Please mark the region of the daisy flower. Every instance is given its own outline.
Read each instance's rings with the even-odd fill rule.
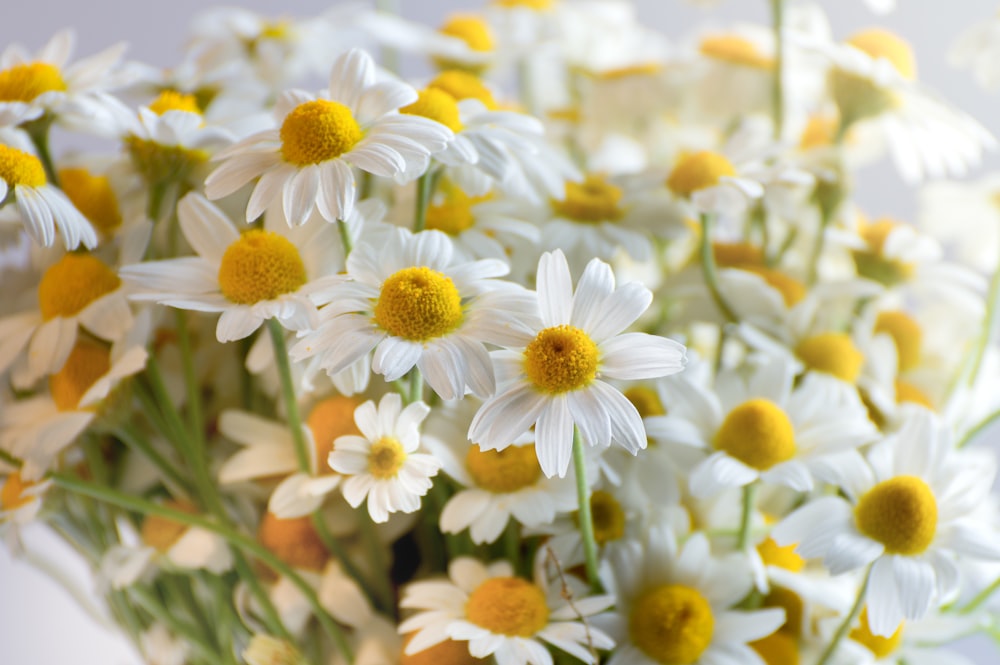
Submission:
[[[824,563],[834,575],[869,566],[865,600],[872,633],[884,637],[890,637],[904,619],[920,619],[937,603],[956,591],[959,574],[953,555],[997,560],[1000,556],[1000,539],[992,529],[986,529],[970,512],[988,495],[995,470],[994,465],[983,465],[979,455],[963,459],[954,451],[947,427],[930,412],[920,407],[911,407],[901,429],[870,449],[866,462],[856,455],[854,463],[837,464],[835,480],[847,497],[825,496],[812,500],[777,524],[771,536],[781,546],[797,543],[797,552],[805,558],[823,557]]]
[[[0,490],[0,525],[11,523],[18,525],[25,525],[35,520],[42,506],[45,494],[53,482],[49,479],[38,481],[24,481],[19,470],[14,470],[7,475]]]
[[[206,193],[210,199],[225,197],[260,175],[247,206],[247,220],[251,221],[260,215],[273,200],[280,198],[289,224],[300,225],[306,221],[315,207],[329,223],[346,218],[353,208],[356,196],[356,181],[353,166],[382,177],[419,176],[428,164],[430,155],[445,148],[454,135],[447,127],[421,117],[396,113],[399,108],[417,100],[417,93],[405,83],[390,79],[377,81],[375,66],[370,56],[360,50],[352,50],[338,58],[331,73],[328,90],[316,97],[301,91],[287,92],[280,97],[275,109],[280,128],[256,133],[221,152],[215,157],[223,162],[206,180]]]
[[[432,485],[431,478],[436,475],[441,463],[431,455],[416,452],[420,444],[419,426],[431,410],[422,402],[415,402],[403,408],[401,397],[394,392],[383,396],[376,409],[374,401],[365,402],[355,410],[355,421],[362,436],[348,435],[338,437],[329,456],[330,467],[348,477],[341,486],[344,497],[352,507],[357,507],[367,498],[368,513],[375,522],[386,522],[390,513],[400,512],[411,513],[420,509],[420,497],[424,496]]]
[[[708,150],[703,150],[681,156],[672,169],[666,181],[667,189],[678,198],[689,202],[695,213],[719,214],[727,216],[737,214],[746,209],[750,200],[760,198],[765,193],[762,185],[755,180],[739,176],[736,168],[727,156],[719,152]]]
[[[662,527],[650,530],[646,543],[631,540],[613,551],[611,558],[614,579],[609,581],[616,594],[616,614],[606,622],[600,622],[618,644],[607,665],[656,665],[679,663],[691,665],[712,665],[731,662],[743,665],[765,665],[748,643],[772,634],[785,620],[784,610],[777,608],[743,612],[732,609],[750,592],[752,578],[744,560],[736,554],[717,560],[710,553],[708,540],[703,533],[693,534],[680,549],[671,531]]]
[[[494,374],[484,342],[503,343],[534,305],[529,293],[513,284],[493,279],[508,273],[507,263],[496,259],[457,263],[453,260],[453,246],[446,235],[435,230],[413,234],[397,228],[381,245],[359,244],[351,253],[347,262],[347,281],[328,290],[319,326],[291,349],[296,361],[318,354],[321,364],[332,376],[374,349],[371,370],[394,382],[416,366],[434,391],[446,400],[462,399],[467,385],[475,395],[486,397],[494,392]]]
[[[575,425],[587,445],[606,448],[614,441],[633,454],[646,446],[645,432],[637,408],[604,379],[649,379],[680,372],[684,365],[684,347],[675,341],[641,333],[621,333],[647,309],[653,299],[650,291],[634,281],[617,287],[610,267],[596,258],[588,264],[574,292],[570,272],[565,256],[560,250],[542,255],[536,276],[540,324],[528,333],[518,331],[517,350],[496,352],[493,357],[499,372],[510,380],[479,409],[470,426],[468,437],[484,450],[502,450],[535,425],[535,447],[545,476],[565,476],[570,461]]]
[[[536,565],[534,582],[515,576],[512,565],[504,560],[485,565],[470,557],[459,557],[450,562],[447,581],[421,581],[409,585],[400,604],[402,608],[421,610],[400,624],[399,633],[415,633],[403,650],[406,655],[417,654],[448,639],[468,642],[468,653],[477,658],[494,657],[499,665],[552,665],[553,657],[546,647],[547,643],[589,664],[598,662],[592,649],[608,649],[615,645],[605,633],[587,622],[587,618],[608,608],[613,600],[607,595],[578,598],[570,602],[559,594],[560,586],[549,584],[545,577],[544,566]]]
[[[316,322],[316,308],[310,295],[341,278],[335,274],[339,264],[331,259],[338,252],[339,242],[322,224],[291,228],[268,217],[262,229],[253,229],[240,234],[223,212],[199,194],[191,193],[178,204],[180,229],[198,256],[141,263],[123,267],[119,275],[135,289],[130,298],[140,301],[151,301],[182,309],[222,313],[215,330],[220,343],[242,339],[253,333],[268,319],[275,318],[287,329],[300,331],[312,328]]]

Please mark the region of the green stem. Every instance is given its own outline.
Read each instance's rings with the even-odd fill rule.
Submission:
[[[173,633],[182,638],[198,653],[200,658],[210,661],[216,660],[218,655],[212,645],[209,644],[196,628],[178,619],[176,611],[168,610],[162,598],[151,590],[143,587],[133,587],[130,594],[136,603],[140,607],[156,621],[166,625]]]
[[[807,281],[807,283],[810,287],[816,283],[818,276],[818,265],[822,256],[824,246],[826,237],[826,230],[832,220],[832,215],[828,213],[825,207],[821,207],[820,225],[815,240],[809,263]]]
[[[321,541],[329,552],[334,556],[346,572],[359,586],[365,593],[369,599],[377,599],[382,603],[387,603],[381,608],[390,613],[392,609],[392,596],[380,598],[372,586],[357,567],[339,540],[334,536],[323,518],[321,510],[317,510],[311,514],[312,523]]]
[[[967,604],[959,610],[959,614],[970,614],[977,609],[989,599],[1000,587],[1000,578],[997,578],[991,585],[984,589],[979,593]]]
[[[395,613],[396,603],[389,576],[389,568],[385,553],[384,546],[379,536],[375,523],[362,511],[358,511],[361,534],[371,558],[373,571],[374,585],[381,603],[390,610],[390,613]]]
[[[700,252],[703,275],[713,300],[728,322],[734,323],[738,322],[738,318],[719,290],[717,269],[711,239],[711,232],[712,216],[703,212],[700,216],[702,229],[701,234]]]
[[[409,374],[409,386],[407,404],[413,403],[421,400],[423,389],[423,378],[419,369],[414,365]]]
[[[160,471],[183,491],[190,494],[191,488],[189,481],[179,472],[169,460],[153,447],[152,443],[131,424],[126,424],[121,427],[113,430],[110,433],[130,449],[143,455],[153,463]]]
[[[204,422],[201,406],[202,396],[197,374],[194,363],[194,356],[191,342],[187,310],[177,309],[175,313],[175,317],[177,328],[179,349],[181,353],[187,400],[188,426],[195,442],[201,450],[198,452],[204,452],[205,441]]]
[[[988,428],[1000,419],[1000,409],[992,413],[977,423],[974,427],[969,430],[957,445],[959,449],[963,448],[979,434]]]
[[[427,211],[433,196],[433,192],[436,185],[437,176],[435,172],[429,169],[426,173],[419,178],[417,182],[417,194],[415,208],[413,231],[418,232],[425,230]]]
[[[298,466],[300,471],[307,474],[311,474],[311,463],[294,385],[289,357],[284,336],[284,329],[276,319],[272,318],[267,321],[267,325],[271,338],[274,350],[275,359],[279,375],[288,424],[292,434]]]
[[[594,530],[592,513],[590,503],[590,493],[587,481],[586,466],[582,438],[578,428],[574,426],[573,443],[573,456],[578,502],[578,520],[585,559],[585,565],[588,581],[592,589],[596,592],[603,591],[598,572],[598,550]]]
[[[738,547],[740,551],[745,551],[748,547],[750,543],[751,520],[756,496],[757,485],[756,481],[743,487],[743,502],[741,519],[738,540]]]
[[[42,165],[48,182],[56,187],[60,187],[60,181],[51,154],[49,144],[50,129],[55,117],[46,113],[37,119],[27,122],[22,126],[28,134],[38,154],[38,158]]]
[[[816,665],[825,665],[829,662],[839,646],[857,618],[863,605],[871,573],[871,565],[866,571],[864,581],[859,589],[855,602],[849,613],[839,627],[833,638],[822,654]]]
[[[785,45],[783,37],[784,17],[784,0],[771,0],[772,21],[775,46],[775,55],[774,72],[772,88],[772,97],[774,132],[775,139],[780,141],[783,135],[784,123],[784,84],[783,80],[785,55]]]
[[[269,631],[273,634],[288,640],[294,639],[284,625],[279,613],[245,557],[240,551],[233,551],[234,566],[241,579],[246,583],[251,593],[258,602],[264,614],[263,620]]]
[[[336,224],[343,247],[345,264],[353,248],[353,244],[350,235],[348,227],[345,221],[339,219]]]
[[[0,460],[6,463],[19,469],[23,466],[23,461],[12,455],[4,450],[0,449]]]

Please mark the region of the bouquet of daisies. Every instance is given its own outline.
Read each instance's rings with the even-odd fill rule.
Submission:
[[[1000,295],[1000,221],[996,177],[963,185],[942,180],[967,172],[996,141],[979,123],[920,84],[912,51],[901,37],[879,28],[835,36],[817,3],[771,0],[771,25],[740,25],[666,37],[639,21],[631,3],[615,0],[494,0],[431,28],[365,5],[342,5],[315,19],[273,19],[237,9],[208,11],[196,22],[182,63],[167,71],[124,60],[121,46],[76,60],[71,32],[61,32],[37,52],[10,45],[0,59],[0,528],[11,550],[28,556],[19,533],[27,523],[44,523],[77,549],[93,568],[101,601],[153,665],[554,665],[969,664],[947,644],[973,632],[1000,634],[1000,506],[990,491],[998,463],[981,442],[1000,413],[995,332]],[[857,168],[887,155],[907,182],[924,182],[916,221],[869,217],[854,201]],[[969,31],[953,56],[986,84],[997,82],[995,19]],[[67,133],[96,135],[87,151],[58,150]]]

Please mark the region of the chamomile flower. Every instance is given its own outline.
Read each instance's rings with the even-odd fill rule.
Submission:
[[[417,93],[406,84],[392,79],[377,80],[375,65],[370,56],[359,50],[351,50],[335,61],[327,89],[318,98],[301,91],[290,91],[281,96],[275,110],[281,128],[256,133],[221,152],[217,157],[223,163],[206,179],[206,195],[214,200],[230,194],[260,175],[247,206],[247,221],[254,220],[274,199],[281,199],[288,224],[301,225],[307,220],[314,208],[329,222],[345,219],[354,207],[357,186],[354,167],[381,177],[419,176],[428,165],[430,155],[443,149],[453,137],[452,131],[443,125],[421,117],[396,113],[399,108],[417,100]]]
[[[607,649],[615,645],[603,631],[586,623],[589,617],[608,608],[612,602],[611,596],[594,596],[569,600],[559,595],[559,585],[551,586],[545,578],[543,566],[536,566],[534,582],[515,576],[512,565],[504,560],[485,565],[470,557],[458,557],[449,564],[449,580],[420,581],[409,585],[400,604],[402,608],[421,610],[400,624],[399,633],[415,632],[403,651],[410,656],[450,639],[468,643],[468,653],[477,658],[494,657],[499,665],[552,665],[553,659],[545,644],[549,644],[589,664],[598,662],[591,649]]]
[[[221,312],[216,331],[220,343],[241,339],[250,335],[268,319],[275,318],[287,329],[298,331],[310,329],[316,322],[316,309],[310,295],[340,279],[335,273],[338,264],[330,260],[340,246],[333,234],[324,233],[325,224],[291,228],[268,217],[263,229],[252,229],[241,234],[223,212],[200,195],[192,192],[178,204],[180,228],[198,256],[135,264],[123,267],[119,274],[136,289],[130,297],[140,301],[151,301],[179,308],[207,312]]]
[[[531,332],[519,332],[515,350],[495,352],[493,358],[501,376],[508,378],[505,386],[482,406],[471,423],[468,436],[484,450],[502,450],[535,425],[535,447],[543,471],[547,477],[566,475],[571,454],[575,425],[587,445],[606,449],[613,441],[634,454],[646,446],[645,432],[637,408],[604,379],[650,379],[682,371],[685,347],[673,340],[640,333],[621,333],[649,307],[653,294],[635,281],[617,287],[610,266],[594,258],[587,266],[574,292],[566,257],[558,250],[541,256],[536,279],[540,322]]]
[[[420,444],[420,425],[431,410],[422,402],[415,402],[403,408],[401,397],[395,393],[388,393],[380,400],[377,409],[373,400],[366,402],[355,410],[355,421],[362,436],[346,435],[338,437],[329,456],[329,466],[347,477],[341,486],[344,497],[352,507],[357,507],[367,499],[368,512],[375,522],[387,522],[390,513],[400,512],[411,513],[420,509],[420,497],[424,496],[432,485],[431,478],[436,475],[441,463],[431,455],[416,452]]]
[[[972,510],[988,493],[995,470],[994,465],[983,465],[980,457],[964,458],[953,451],[949,429],[930,412],[920,407],[911,407],[900,430],[871,448],[866,461],[845,459],[836,466],[834,478],[848,498],[826,496],[812,500],[777,524],[771,536],[781,546],[797,543],[797,553],[806,558],[823,557],[825,565],[834,575],[869,566],[866,600],[872,634],[890,637],[904,619],[918,619],[957,590],[958,576],[954,555],[991,559],[1000,558],[1000,537],[992,530],[982,528]]]
[[[694,212],[727,215],[734,215],[746,209],[750,200],[760,198],[764,193],[764,189],[758,181],[738,176],[736,168],[726,155],[715,151],[704,150],[681,156],[671,171],[666,181],[666,187],[675,196],[682,200],[689,202]]]
[[[7,475],[0,490],[0,524],[9,523],[23,525],[34,521],[41,509],[45,493],[52,484],[52,480],[28,481],[23,480],[20,471],[16,470]]]

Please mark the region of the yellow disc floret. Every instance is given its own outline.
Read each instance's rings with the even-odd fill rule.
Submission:
[[[799,648],[796,640],[790,633],[778,631],[764,638],[748,643],[751,648],[761,657],[766,665],[798,665],[800,661]]]
[[[517,446],[512,445],[500,451],[490,450],[482,450],[476,445],[470,445],[466,457],[466,467],[478,486],[492,493],[512,493],[535,484],[541,476],[541,469],[537,459],[534,445]]]
[[[853,383],[859,375],[865,359],[864,355],[857,348],[848,334],[834,332],[826,332],[805,339],[798,344],[795,350],[796,355],[809,369],[832,375],[846,382]]]
[[[481,17],[470,14],[457,14],[450,17],[438,30],[442,34],[460,39],[471,49],[475,51],[486,52],[494,50],[494,40],[489,26]]]
[[[47,321],[57,317],[70,317],[76,315],[93,302],[119,288],[121,281],[114,271],[95,256],[88,254],[68,253],[46,270],[38,286],[38,300],[42,318]]]
[[[373,309],[374,319],[377,324],[392,335],[413,341],[426,341],[452,332],[462,323],[463,315],[460,294],[449,276],[427,267],[410,267],[396,272],[383,281],[378,299]]]
[[[477,587],[470,595],[465,607],[466,618],[472,623],[486,629],[495,634],[525,638],[532,637],[548,624],[549,610],[543,590],[536,585],[523,579],[511,577],[496,577],[488,580]]]
[[[411,104],[400,108],[399,113],[421,116],[435,121],[449,128],[454,132],[459,132],[462,128],[457,100],[451,94],[439,88],[430,87],[418,92],[418,99]]]
[[[726,417],[714,438],[714,448],[723,451],[747,465],[759,470],[766,470],[793,457],[796,451],[794,429],[787,415],[779,406],[767,399],[757,398],[743,403],[733,409]]]
[[[700,53],[705,56],[725,63],[767,70],[774,66],[774,59],[761,53],[753,43],[744,37],[733,34],[721,34],[704,37],[699,46]]]
[[[122,224],[122,217],[117,198],[107,176],[95,175],[84,168],[64,168],[59,171],[60,187],[76,208],[100,231],[105,234],[111,234]]]
[[[648,386],[634,386],[624,391],[625,396],[636,408],[641,418],[665,415],[666,410],[656,391]]]
[[[867,648],[880,660],[886,658],[896,651],[902,642],[904,623],[900,624],[892,635],[888,637],[877,636],[872,633],[868,620],[867,605],[861,612],[858,626],[851,630],[849,635],[850,639],[863,645]]]
[[[168,111],[181,111],[198,114],[201,113],[196,96],[192,94],[187,94],[172,90],[164,90],[147,106],[151,111],[158,115],[162,115]]]
[[[879,313],[874,329],[876,333],[888,334],[893,340],[896,346],[898,358],[898,371],[904,372],[914,368],[919,364],[922,342],[922,331],[920,326],[912,317],[901,311],[884,311]]]
[[[688,197],[698,191],[718,185],[721,177],[731,177],[736,175],[735,169],[729,160],[721,154],[710,151],[701,151],[682,157],[678,162],[666,182],[667,187],[677,196]]]
[[[327,460],[334,447],[334,442],[339,436],[360,434],[354,419],[354,413],[359,403],[355,398],[336,395],[321,401],[314,405],[307,419],[306,423],[312,434],[314,441],[318,471],[321,475],[335,473],[328,465]]]
[[[565,188],[565,196],[563,200],[551,202],[553,209],[556,214],[574,221],[594,223],[605,221],[616,221],[622,218],[624,211],[619,205],[622,195],[622,189],[608,182],[604,176],[599,174],[589,174],[582,183],[567,181]]]
[[[249,305],[276,298],[284,294],[295,292],[307,281],[306,270],[299,251],[290,240],[274,232],[255,229],[245,233],[227,248],[221,260],[218,277],[221,292],[233,303]]]
[[[935,408],[934,401],[922,390],[913,384],[901,379],[895,380],[896,400],[897,403],[909,402],[921,405],[931,410]]]
[[[54,91],[65,91],[67,86],[58,68],[52,64],[41,62],[19,64],[4,70],[0,71],[0,102],[31,102],[44,93]]]
[[[443,199],[428,206],[426,217],[426,228],[438,230],[453,236],[459,235],[475,225],[476,218],[472,208],[476,205],[489,199],[489,195],[478,197],[471,197],[458,187],[450,184],[446,184],[438,189],[443,191]]]
[[[368,458],[368,469],[370,474],[380,480],[395,478],[405,462],[407,455],[401,443],[393,437],[383,437],[372,444]]]
[[[595,539],[598,545],[603,545],[611,541],[618,540],[624,536],[625,530],[625,512],[618,500],[610,493],[602,490],[595,490],[591,495],[590,502],[591,514]]]
[[[111,366],[110,351],[104,346],[90,341],[79,339],[61,369],[49,377],[50,392],[53,400],[60,411],[72,411],[78,409],[80,400],[95,382],[109,371]]]
[[[582,330],[573,326],[564,324],[541,330],[526,348],[524,353],[525,369],[528,378],[539,391],[556,394],[579,389],[585,387],[596,377],[599,358],[598,348],[591,338]]]
[[[405,649],[416,633],[412,633],[404,638],[398,661],[398,665],[476,665],[485,664],[487,660],[474,657],[469,652],[468,642],[449,639],[410,655],[405,654]]]
[[[888,554],[915,555],[923,553],[931,544],[936,533],[938,516],[937,503],[933,493],[925,481],[915,476],[901,475],[878,483],[861,497],[854,511],[857,527],[864,535],[883,544]]]
[[[141,538],[144,543],[162,553],[166,553],[179,539],[188,528],[185,524],[170,518],[157,515],[147,515],[143,520],[141,527]],[[181,500],[167,500],[163,506],[186,514],[195,515],[199,512],[197,507],[189,501]]]
[[[916,62],[912,48],[907,42],[894,33],[881,28],[871,28],[856,33],[845,42],[875,59],[881,58],[889,61],[904,78],[911,80],[916,78]]]
[[[667,584],[655,587],[642,594],[633,606],[629,621],[629,632],[632,642],[651,659],[664,665],[692,665],[710,645],[714,632],[714,617],[711,607],[705,597],[697,590],[688,586]]]
[[[338,102],[320,99],[303,103],[295,107],[285,118],[280,129],[281,147],[282,156],[285,161],[298,166],[312,165],[336,158],[349,151],[363,138],[363,132],[348,107]]]
[[[293,567],[318,572],[322,570],[330,555],[314,526],[310,516],[286,519],[280,519],[268,510],[263,517],[258,530],[258,538],[262,545],[285,563]]]
[[[500,7],[511,8],[525,8],[537,11],[547,10],[553,6],[556,0],[493,0],[492,4]]]
[[[36,188],[46,184],[47,180],[44,169],[39,159],[35,156],[12,147],[0,144],[0,178],[6,182],[8,187],[23,186]]]
[[[452,69],[440,72],[431,82],[428,87],[439,89],[449,94],[457,100],[472,99],[477,99],[490,109],[494,109],[497,105],[492,93],[478,77],[466,71]]]
[[[22,507],[30,503],[35,498],[30,494],[24,494],[36,483],[27,482],[22,479],[20,471],[16,471],[8,476],[0,492],[0,510],[7,511],[12,511]]]
[[[784,546],[779,546],[772,538],[768,538],[757,545],[757,550],[763,563],[766,565],[775,566],[793,572],[801,572],[805,565],[805,561],[800,555],[795,552],[796,544]]]

